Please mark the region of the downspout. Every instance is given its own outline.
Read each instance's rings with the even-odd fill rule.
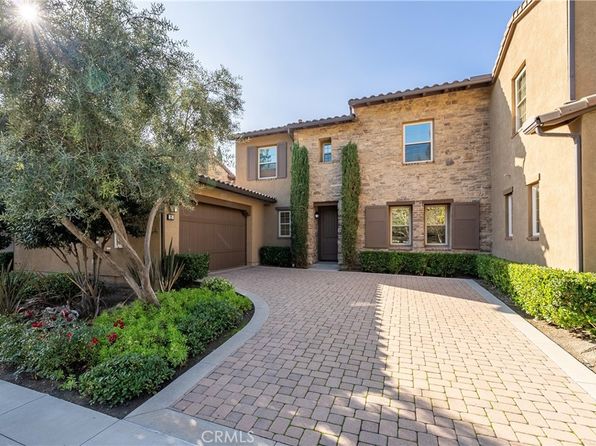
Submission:
[[[581,141],[581,134],[577,132],[563,133],[545,133],[541,128],[539,124],[536,128],[536,133],[542,137],[570,137],[573,139],[575,146],[576,179],[577,212],[577,230],[578,234],[577,239],[577,258],[578,264],[577,268],[578,272],[583,272],[584,268],[583,237],[583,210],[582,187],[582,164]]]
[[[573,102],[576,98],[576,93],[575,88],[576,84],[575,55],[575,0],[569,0],[568,3],[568,60],[569,68],[568,66],[569,78],[569,100]]]

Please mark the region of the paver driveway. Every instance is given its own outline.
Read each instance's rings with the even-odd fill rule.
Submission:
[[[464,280],[357,273],[279,269],[259,267],[224,274],[238,287],[264,297],[270,308],[270,314],[262,329],[175,405],[175,410],[289,444],[496,444],[595,444],[596,415],[594,401],[503,316],[494,305],[488,304]]]

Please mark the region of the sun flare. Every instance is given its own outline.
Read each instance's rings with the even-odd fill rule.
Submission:
[[[19,4],[18,9],[18,15],[21,21],[32,25],[37,23],[40,17],[39,12],[38,6],[34,3],[24,3]]]

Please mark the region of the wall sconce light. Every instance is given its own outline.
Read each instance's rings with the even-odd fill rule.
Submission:
[[[179,209],[178,206],[171,206],[173,205],[169,206],[170,212],[173,213],[177,213]]]
[[[316,217],[314,218],[318,220],[320,217],[320,216],[319,212],[315,212],[314,216]]]

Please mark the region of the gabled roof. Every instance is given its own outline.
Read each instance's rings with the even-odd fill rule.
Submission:
[[[486,74],[471,77],[466,79],[449,82],[400,91],[393,92],[349,100],[349,105],[353,107],[368,105],[425,96],[444,93],[452,91],[481,87],[490,86],[492,79],[492,74]]]
[[[277,202],[276,198],[242,187],[236,185],[230,182],[221,181],[211,177],[204,175],[199,175],[198,178],[199,183],[209,186],[228,191],[232,192],[248,197],[256,199],[262,201],[266,203],[275,203]]]
[[[524,133],[529,134],[533,133],[537,127],[552,128],[569,123],[572,120],[588,112],[596,110],[596,94],[593,94],[574,101],[568,102],[562,105],[554,110],[537,116],[526,121],[522,129]]]
[[[235,139],[242,139],[259,136],[264,136],[291,132],[298,129],[312,128],[343,123],[352,121],[355,119],[355,115],[352,114],[348,115],[344,115],[311,120],[303,121],[302,120],[282,126],[251,131],[240,133],[235,135]]]

